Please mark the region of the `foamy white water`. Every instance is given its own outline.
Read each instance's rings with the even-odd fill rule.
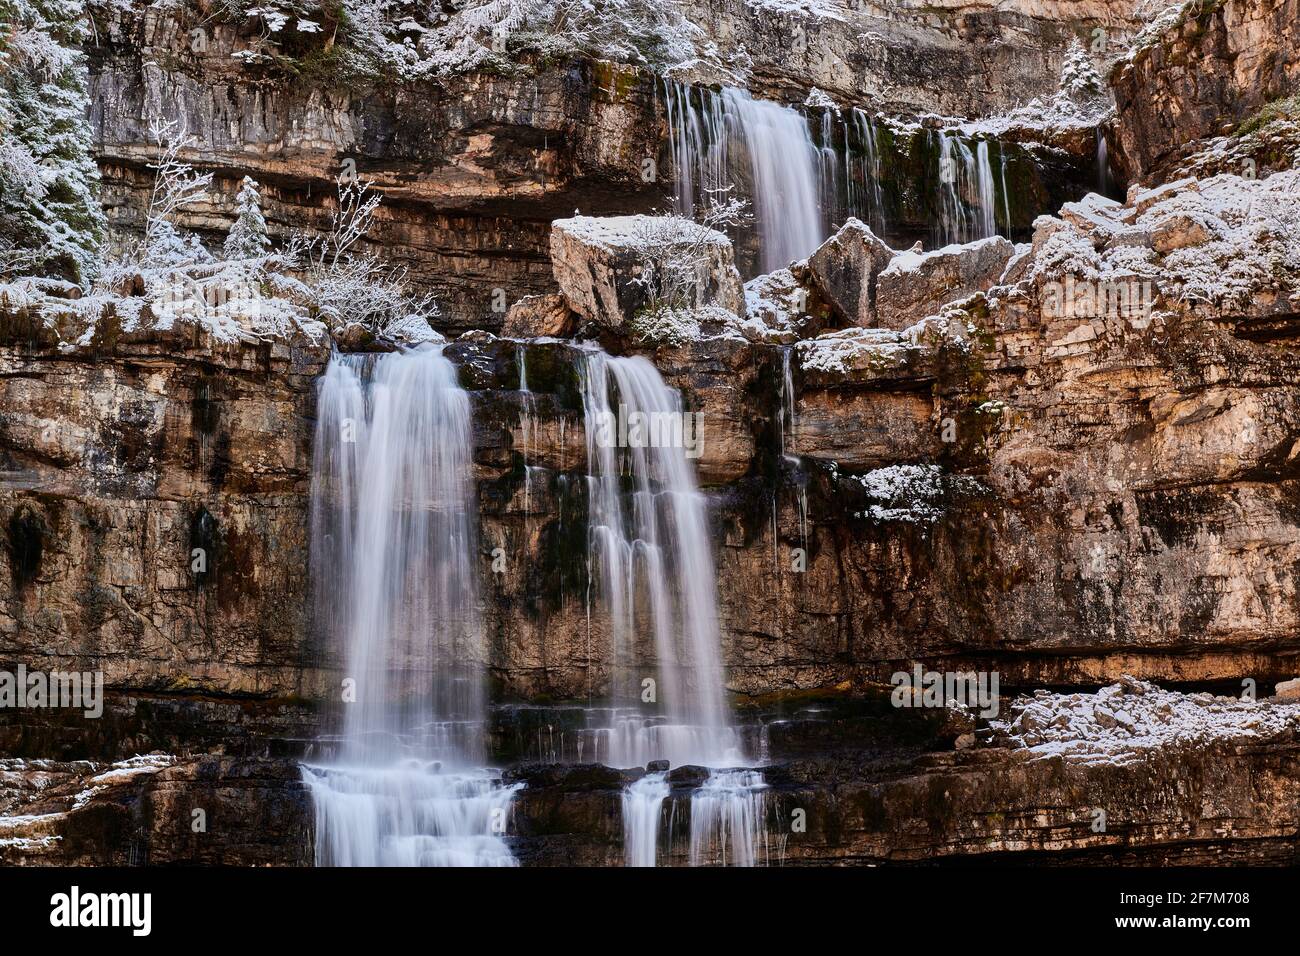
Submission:
[[[753,866],[768,863],[768,846],[765,822],[767,785],[760,773],[749,769],[713,772],[701,787],[692,793],[690,809],[690,865]]]
[[[642,699],[649,688],[654,698],[646,716],[626,716],[611,728],[604,741],[607,761],[617,766],[637,766],[654,759],[711,766],[742,761],[724,701],[715,579],[705,501],[697,486],[693,467],[682,446],[618,448],[601,442],[599,422],[617,414],[616,401],[625,413],[681,415],[681,400],[645,357],[615,358],[594,350],[585,357],[583,372],[589,470],[589,519],[591,564],[598,581],[598,600],[609,620],[615,669],[615,697],[631,701]],[[624,491],[623,475],[631,479]]]
[[[936,232],[936,241],[939,246],[955,243],[963,243],[993,236],[998,233],[996,221],[997,201],[988,140],[975,141],[974,150],[955,130],[940,130],[935,133],[939,143],[940,220]],[[1005,198],[1005,171],[1003,167],[1004,193]]]
[[[505,787],[487,773],[446,771],[439,766],[412,760],[388,768],[303,766],[303,778],[313,796],[316,826],[315,861],[318,866],[480,867],[518,865],[501,835],[507,827],[511,801],[519,786]]]
[[[657,860],[658,837],[661,826],[663,804],[670,791],[663,772],[646,775],[628,786],[622,796],[622,808],[625,860],[628,867],[655,867]]]
[[[486,664],[474,566],[477,510],[473,487],[469,398],[457,383],[455,368],[432,346],[404,353],[335,356],[320,383],[312,494],[312,566],[319,625],[346,649],[336,766],[303,767],[316,807],[317,861],[322,865],[500,865],[511,860],[502,836],[513,788],[502,788],[493,773],[483,768]]]

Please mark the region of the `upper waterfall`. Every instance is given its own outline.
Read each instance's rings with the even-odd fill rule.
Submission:
[[[736,194],[751,200],[756,214],[762,271],[770,272],[812,253],[828,233],[822,206],[818,148],[814,145],[805,117],[794,109],[754,98],[742,90],[726,88],[717,93],[707,90],[697,91],[669,82],[666,89],[673,168],[677,177],[678,212],[693,219],[698,204],[707,202],[709,191],[736,187]]]
[[[712,196],[724,195],[751,201],[755,217],[753,234],[738,236],[738,257],[760,272],[771,272],[809,255],[841,224],[853,216],[868,224],[876,234],[895,243],[911,242],[919,229],[934,247],[1012,233],[1006,143],[960,127],[940,129],[894,124],[854,107],[839,108],[828,104],[799,108],[757,99],[744,90],[726,88],[716,91],[666,81],[664,92],[677,213],[693,219]]]

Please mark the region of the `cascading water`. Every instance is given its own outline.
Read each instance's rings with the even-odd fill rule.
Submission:
[[[758,272],[770,272],[808,255],[850,216],[863,220],[880,236],[886,237],[887,222],[880,126],[876,118],[857,108],[809,107],[803,110],[753,98],[743,90],[726,88],[715,92],[667,81],[665,91],[678,214],[694,219],[711,195],[722,194],[751,201],[755,211]],[[999,207],[1005,228],[1010,229],[1010,203],[1007,188],[1007,151],[997,143],[997,175],[994,170],[994,142],[971,136],[958,129],[924,130],[937,154],[931,197],[931,240],[937,245],[965,242],[997,235]],[[741,234],[737,255],[743,266],[746,259],[746,234]]]
[[[768,854],[767,834],[763,818],[765,811],[764,791],[768,788],[761,774],[752,770],[731,770],[712,774],[692,796],[691,807],[689,858],[692,866],[716,865],[751,866],[766,862]]]
[[[631,867],[655,867],[663,804],[671,791],[664,772],[648,774],[625,788],[622,798],[622,809],[626,866]]]
[[[955,130],[939,130],[934,132],[938,142],[939,211],[935,231],[936,245],[968,242],[997,235],[997,198],[988,140],[981,139],[974,142],[974,150]],[[1005,164],[1002,168],[1004,202],[1006,193],[1005,182]]]
[[[476,536],[468,395],[457,385],[455,368],[434,347],[380,356],[335,356],[320,383],[312,494],[312,566],[320,625],[347,648],[341,738],[333,742],[332,761],[302,768],[316,807],[317,865],[513,865],[513,858],[502,838],[514,788],[500,786],[494,774],[482,768],[485,719],[485,659],[473,559]]]
[[[746,91],[730,88],[719,91],[699,90],[669,82],[666,87],[672,161],[677,179],[677,212],[693,219],[700,204],[707,202],[710,191],[732,188],[732,194],[752,201],[757,224],[761,272],[772,272],[812,253],[826,236],[829,226],[822,207],[822,156],[811,135],[805,116],[796,110],[752,97]]]
[[[619,767],[641,766],[653,760],[729,769],[747,764],[724,700],[715,576],[707,529],[706,509],[682,440],[693,426],[684,416],[679,395],[665,384],[654,366],[644,357],[615,358],[593,350],[583,364],[584,403],[589,463],[589,524],[591,561],[610,627],[614,662],[613,694],[617,700],[654,703],[649,713],[634,706],[615,706],[611,726],[596,733],[597,760]],[[763,824],[762,777],[755,771],[717,769],[698,792],[708,797],[697,820],[692,796],[692,846],[712,843],[753,845]],[[668,789],[662,774],[651,774],[630,786],[623,797],[625,844],[628,865],[652,865]],[[701,854],[698,861],[753,865],[754,853],[733,853],[725,860]],[[733,835],[732,826],[741,819],[750,830],[743,836]],[[749,811],[731,809],[730,803],[745,804]],[[618,407],[611,401],[611,384],[617,392]]]

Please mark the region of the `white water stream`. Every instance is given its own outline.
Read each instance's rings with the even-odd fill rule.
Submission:
[[[510,865],[514,861],[503,839],[513,792],[484,767],[485,657],[475,575],[476,501],[473,490],[469,398],[457,383],[455,369],[435,347],[377,356],[335,356],[320,382],[312,493],[312,573],[318,596],[317,623],[347,651],[340,696],[342,735],[329,762],[302,768],[316,808],[316,860],[319,865]]]
[[[613,431],[601,424],[635,415],[681,416],[683,409],[679,395],[665,384],[654,365],[643,357],[615,358],[594,350],[584,359],[583,378],[589,469],[589,530],[593,579],[608,622],[615,665],[613,693],[625,706],[613,710],[613,725],[595,733],[598,760],[618,767],[633,767],[664,759],[673,767],[688,764],[716,768],[690,798],[690,862],[749,866],[761,860],[765,786],[758,771],[733,769],[748,764],[725,703],[715,576],[705,501],[684,448],[674,443],[652,448],[630,440],[625,448],[609,441]],[[651,773],[632,784],[623,795],[624,846],[627,865],[653,866],[672,800],[664,773]],[[642,708],[625,705],[640,700]]]

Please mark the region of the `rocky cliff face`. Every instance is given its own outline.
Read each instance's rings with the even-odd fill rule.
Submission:
[[[499,332],[508,305],[530,295],[554,291],[547,251],[550,221],[562,215],[640,212],[670,206],[670,163],[662,87],[649,73],[606,63],[542,63],[513,75],[479,73],[415,81],[353,77],[330,66],[324,37],[269,64],[236,59],[258,37],[258,26],[199,11],[147,9],[99,14],[91,52],[91,113],[110,223],[118,237],[140,231],[152,178],[146,166],[156,152],[146,117],[176,122],[194,140],[182,155],[216,176],[212,198],[182,211],[183,225],[218,240],[232,219],[235,192],[244,174],[257,178],[273,237],[326,227],[340,175],[372,180],[385,199],[369,241],[439,299],[442,330],[457,334],[476,327]],[[912,12],[904,8],[809,17],[736,2],[698,7],[702,25],[728,49],[743,44],[755,61],[748,81],[756,93],[798,103],[817,85],[846,103],[913,116],[932,112],[974,117],[1053,92],[1067,40],[1090,29],[1108,29],[1117,50],[1129,23],[1115,3],[1082,3],[1012,15],[974,6]],[[1036,212],[1058,204],[1092,182],[1095,146],[1066,133],[1035,132],[1051,146],[1010,147],[1016,229],[1026,230]],[[902,234],[925,235],[932,198],[916,194],[936,159],[927,138],[898,144],[901,163],[890,163],[887,185]],[[808,42],[791,54],[791,30]]]
[[[1169,17],[1164,29],[1141,42],[1128,57],[1117,64],[1112,83],[1123,121],[1119,128],[1122,145],[1137,177],[1168,178],[1177,163],[1205,145],[1200,141],[1236,131],[1269,104],[1291,97],[1300,86],[1300,9],[1293,0],[1191,0]],[[1243,170],[1242,156],[1233,164],[1238,173]]]
[[[1100,0],[1077,0],[1063,4],[1026,3],[1010,8],[998,4],[957,2],[927,3],[907,2],[799,5],[757,0],[708,0],[691,6],[690,15],[723,50],[743,46],[752,63],[749,87],[776,95],[800,98],[813,86],[854,103],[866,100],[888,113],[978,116],[1005,111],[1054,91],[1063,54],[1073,36],[1104,38],[1103,58],[1119,54],[1125,40],[1142,26],[1129,4]]]
[[[194,139],[184,156],[218,176],[216,199],[188,210],[186,225],[209,235],[225,234],[240,177],[251,174],[260,181],[272,234],[281,238],[296,230],[310,233],[326,225],[340,176],[372,180],[386,198],[369,241],[438,296],[448,331],[499,327],[505,309],[493,310],[502,293],[510,301],[552,288],[546,253],[550,220],[580,205],[591,212],[611,212],[663,203],[662,188],[641,180],[642,159],[658,156],[663,133],[654,108],[654,82],[610,65],[574,64],[515,79],[478,73],[437,83],[356,82],[286,66],[246,66],[231,55],[247,47],[255,27],[153,10],[104,22],[101,43],[92,48],[92,114],[111,224],[124,233],[141,228],[151,177],[145,167],[155,153],[147,116],[175,122]],[[195,28],[207,37],[200,53],[191,48]]]
[[[312,655],[308,653],[306,499],[310,474],[313,383],[328,356],[327,346],[296,340],[223,346],[185,325],[169,333],[120,334],[107,329],[79,356],[38,340],[26,317],[10,315],[0,347],[0,454],[5,478],[0,513],[5,542],[0,573],[0,625],[6,662],[25,661],[30,668],[103,670],[108,686],[280,696],[311,693]]]
[[[386,195],[373,241],[440,296],[450,357],[472,399],[481,581],[494,701],[493,753],[527,786],[515,804],[511,844],[524,863],[619,862],[618,799],[636,773],[543,765],[578,716],[563,703],[599,699],[611,683],[611,638],[589,582],[582,336],[614,352],[644,352],[706,423],[698,474],[709,501],[726,677],[751,732],[763,727],[771,856],[793,863],[904,862],[982,854],[1105,862],[1295,861],[1294,726],[1285,704],[1262,704],[1244,731],[1138,746],[1138,728],[1110,713],[1123,754],[1029,751],[1062,743],[1028,721],[995,729],[966,715],[903,714],[882,704],[879,684],[910,665],[999,672],[1004,686],[1095,686],[1124,676],[1260,693],[1300,670],[1299,206],[1290,160],[1275,150],[1252,179],[1210,137],[1294,91],[1293,2],[1206,2],[1115,72],[1123,163],[1149,182],[1203,174],[1113,201],[1093,196],[1034,221],[1031,244],[992,239],[929,253],[895,250],[853,221],[808,260],[739,288],[729,244],[711,258],[709,294],[666,341],[635,327],[634,256],[600,255],[550,222],[581,212],[632,214],[666,203],[666,185],[642,179],[643,160],[665,158],[663,105],[649,76],[599,63],[538,64],[534,71],[390,87],[234,61],[243,28],[216,22],[196,52],[186,19],[157,13],[105,23],[93,51],[93,108],[111,218],[123,233],[140,226],[150,155],[145,114],[186,120],[195,161],[217,171],[223,196],[188,212],[188,224],[214,235],[230,220],[232,187],[245,172],[260,178],[274,235],[319,227],[329,215],[336,177],[354,168]],[[312,620],[307,525],[316,383],[331,346],[296,335],[219,342],[192,325],[124,331],[107,318],[81,340],[57,341],[23,307],[5,299],[0,319],[0,665],[104,671],[108,716],[95,732],[53,719],[0,713],[2,752],[62,762],[0,767],[0,848],[4,862],[310,862],[310,808],[293,763],[323,724],[315,711],[339,683],[342,652]],[[697,11],[710,34],[750,50],[754,88],[790,98],[814,86],[901,112],[982,111],[1052,88],[1066,30],[1129,28],[1115,4],[1081,3],[1014,13],[971,5],[884,8],[806,22],[807,48],[782,46],[800,15],[720,0]],[[200,805],[224,821],[215,842],[191,838],[186,815]],[[673,799],[688,804],[699,768],[673,768]],[[810,830],[786,837],[793,809],[809,810]],[[177,756],[106,766],[158,746]],[[1094,148],[1077,127],[1062,134],[1075,154]],[[1098,793],[1118,829],[1093,828]],[[668,861],[686,861],[680,833]]]

